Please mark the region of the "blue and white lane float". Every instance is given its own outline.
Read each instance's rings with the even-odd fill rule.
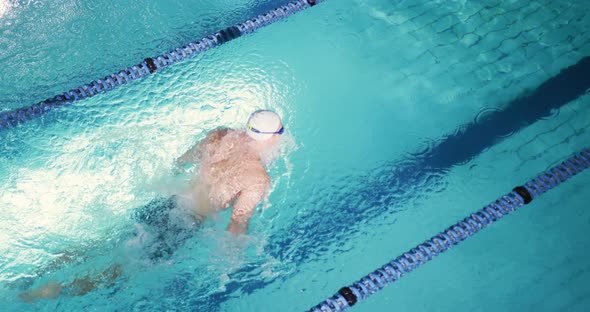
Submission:
[[[70,105],[74,102],[108,91],[127,83],[147,76],[172,64],[194,56],[244,35],[250,34],[261,28],[285,19],[294,14],[314,6],[322,0],[295,0],[275,9],[248,20],[223,29],[203,38],[171,51],[155,57],[146,58],[143,62],[89,83],[40,102],[34,105],[0,113],[0,130],[12,128],[27,121],[46,114],[55,109]]]
[[[586,149],[522,185],[515,187],[512,191],[443,231],[421,244],[415,247],[376,270],[370,273],[351,285],[342,288],[334,295],[310,309],[309,312],[329,312],[344,311],[390,284],[449,249],[505,216],[530,202],[544,193],[552,189],[579,173],[590,167],[590,149]]]

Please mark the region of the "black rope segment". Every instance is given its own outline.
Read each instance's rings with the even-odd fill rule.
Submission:
[[[150,72],[150,73],[154,73],[157,69],[157,67],[152,58],[146,58],[145,61]]]
[[[530,203],[533,199],[532,195],[529,192],[525,187],[521,186],[518,186],[513,189],[513,191],[514,191],[520,195],[524,200],[524,204],[526,204]]]
[[[345,298],[350,307],[351,307],[357,302],[357,298],[355,294],[353,293],[349,287],[343,287],[337,292]]]
[[[235,26],[231,26],[218,32],[219,36],[218,34],[217,38],[222,40],[219,40],[224,43],[232,40],[237,38],[241,36],[241,33],[239,29]]]
[[[316,3],[316,1],[314,0],[307,0],[307,1],[310,6],[314,6]]]
[[[242,34],[242,33],[238,27],[234,25],[235,26],[228,27],[226,30],[226,31],[231,37],[230,41],[231,40],[235,39],[243,35]]]

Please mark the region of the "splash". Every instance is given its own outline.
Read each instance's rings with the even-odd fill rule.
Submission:
[[[2,18],[8,10],[9,9],[9,5],[6,0],[0,0],[0,18]]]

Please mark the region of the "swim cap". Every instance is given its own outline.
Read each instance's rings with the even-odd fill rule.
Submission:
[[[247,134],[252,138],[259,141],[269,140],[280,129],[282,124],[281,119],[278,114],[273,111],[267,110],[259,110],[252,113],[247,123]]]

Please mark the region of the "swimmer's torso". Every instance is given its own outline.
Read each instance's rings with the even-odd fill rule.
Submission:
[[[200,147],[200,168],[192,187],[194,196],[197,201],[196,206],[197,213],[205,216],[219,210],[228,208],[242,190],[255,186],[269,178],[258,155],[252,151],[247,143],[246,134],[242,131],[223,129],[212,132]]]

